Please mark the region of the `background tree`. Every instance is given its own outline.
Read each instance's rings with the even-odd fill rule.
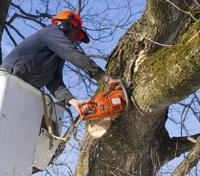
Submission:
[[[15,45],[32,32],[39,29],[47,24],[47,20],[64,6],[66,9],[76,10],[82,15],[88,31],[91,35],[92,41],[89,47],[83,45],[87,52],[92,55],[104,59],[109,58],[107,67],[107,71],[114,77],[120,78],[124,79],[131,90],[130,100],[131,104],[129,112],[115,121],[107,134],[101,140],[94,140],[86,134],[85,138],[76,172],[76,175],[86,176],[87,175],[149,175],[155,175],[160,168],[169,161],[183,153],[190,150],[194,146],[195,138],[181,137],[170,138],[169,134],[165,128],[165,124],[168,117],[176,123],[179,113],[181,118],[181,130],[185,132],[180,135],[188,135],[186,125],[186,120],[192,113],[199,120],[199,104],[198,93],[193,95],[185,101],[178,104],[180,112],[174,113],[175,109],[169,106],[185,98],[199,88],[199,23],[198,19],[200,6],[199,1],[193,0],[182,0],[178,1],[172,0],[147,0],[146,10],[140,20],[132,25],[120,40],[117,46],[110,55],[108,51],[104,53],[100,42],[107,46],[109,41],[116,42],[115,37],[124,32],[134,19],[137,12],[133,11],[133,1],[124,1],[113,4],[110,0],[105,0],[100,10],[95,13],[90,9],[97,8],[90,4],[98,3],[94,0],[80,0],[73,3],[69,1],[41,0],[39,5],[31,1],[24,6],[22,1],[16,1],[14,2],[7,1],[0,3],[0,7],[2,14],[0,20],[0,29],[4,31],[13,43]],[[88,86],[95,85],[95,82],[91,81],[81,72],[67,63],[65,72],[69,72],[73,71],[81,76],[77,79],[82,80],[81,86],[85,86],[87,94],[81,97],[90,96],[94,93]],[[179,167],[182,171],[175,171],[174,175],[180,174],[184,175],[198,160],[198,141],[196,147],[188,157],[186,163],[191,163]],[[57,162],[52,166],[55,175],[62,174],[63,166],[66,174],[70,175],[72,172],[65,163],[57,166]],[[23,21],[29,28],[29,30],[22,30],[22,26],[17,25]],[[68,85],[72,87],[77,86],[75,82],[68,81]],[[5,16],[11,2],[10,10],[6,20]],[[71,121],[66,119],[65,123],[66,128]],[[118,15],[113,15],[116,10]]]
[[[1,11],[0,18],[0,41],[1,41],[3,33],[3,30],[5,26],[6,14],[7,16],[8,9],[10,5],[10,1],[8,0],[2,0],[0,3],[0,13]],[[2,61],[2,55],[1,44],[0,47],[0,64]]]

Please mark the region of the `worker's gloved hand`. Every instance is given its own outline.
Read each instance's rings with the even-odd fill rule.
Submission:
[[[69,104],[75,107],[75,109],[80,113],[78,114],[83,114],[83,115],[88,113],[89,112],[93,110],[93,106],[88,103],[92,100],[84,100],[70,99],[68,102]]]

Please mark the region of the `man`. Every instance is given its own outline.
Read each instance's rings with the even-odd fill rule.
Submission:
[[[55,98],[66,103],[66,104],[74,106],[80,114],[79,106],[82,106],[82,113],[85,113],[91,109],[87,104],[88,100],[77,100],[70,92],[63,83],[62,71],[65,60],[73,64],[81,69],[92,78],[97,80],[101,79],[108,82],[110,86],[118,83],[118,80],[109,79],[109,76],[92,60],[81,51],[78,48],[78,42],[82,42],[89,43],[89,39],[86,33],[82,28],[82,20],[80,16],[74,12],[70,11],[62,11],[56,16],[52,20],[52,24],[42,29],[26,39],[15,48],[3,61],[2,66],[7,72],[16,76],[22,79],[28,83],[39,89],[44,86],[48,87],[47,88]]]

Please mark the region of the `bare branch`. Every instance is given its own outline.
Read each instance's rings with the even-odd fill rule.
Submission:
[[[16,14],[15,12],[13,15],[9,20],[9,21],[6,22],[10,24],[18,17],[18,16],[17,12]]]
[[[17,46],[17,42],[15,40],[12,36],[12,35],[8,29],[9,28],[5,27],[5,31],[6,31],[9,37],[15,46]]]
[[[200,133],[191,136],[177,137],[170,138],[167,132],[162,136],[161,141],[161,146],[158,152],[159,152],[160,158],[162,164],[167,162],[179,156],[184,153],[189,151],[190,150],[195,146],[196,140],[198,137],[199,139]]]
[[[16,28],[11,24],[7,23],[5,24],[7,25],[12,29],[23,39],[25,39],[25,36]]]
[[[42,26],[43,27],[47,26],[46,25],[46,24],[42,22],[45,18],[49,19],[53,16],[47,13],[48,12],[42,13],[37,10],[36,11],[36,15],[34,14],[29,13],[23,10],[20,6],[13,3],[10,4],[14,7],[18,10],[19,10],[20,14],[19,14],[15,12],[14,14],[7,23],[11,24],[14,20],[18,17],[32,21]]]
[[[75,5],[71,5],[73,4],[68,1],[69,0],[64,0],[64,1],[66,4],[68,9],[69,9],[73,11],[77,10],[76,9],[74,6]]]
[[[185,176],[192,168],[193,167],[196,165],[200,157],[200,137],[198,137],[196,144],[192,150],[187,156],[175,170],[172,174],[172,176]]]
[[[165,0],[172,5],[180,11],[184,13],[189,15],[193,20],[197,21],[198,19],[195,18],[191,13],[191,12],[186,11],[182,9],[175,4],[169,0]]]
[[[81,9],[82,0],[78,0],[78,5],[76,9],[76,12],[80,15],[82,8]]]
[[[42,27],[45,27],[46,25],[47,24],[40,22],[42,21],[39,21],[36,19],[28,16],[17,14],[17,17],[21,18],[32,21],[38,24]]]
[[[12,6],[19,10],[20,13],[26,16],[33,18],[42,18],[40,17],[45,18],[51,18],[52,16],[47,13],[40,13],[39,11],[35,11],[37,12],[37,15],[34,15],[26,12],[19,6],[13,3],[11,3]]]

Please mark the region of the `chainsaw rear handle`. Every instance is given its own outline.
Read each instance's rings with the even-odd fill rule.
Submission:
[[[79,107],[80,113],[80,115],[84,115],[85,116],[95,112],[96,110],[96,105],[95,100],[94,102],[91,98],[91,101],[88,103],[86,103],[87,105],[92,107],[93,109],[93,110],[85,114],[83,112],[82,107],[85,105],[83,105]],[[107,85],[108,83],[112,78],[109,76],[104,80],[106,84],[105,83],[104,90],[103,88],[104,94],[105,96],[111,92],[115,87],[111,87]],[[123,86],[121,80],[119,83],[120,88],[121,87]]]
[[[87,102],[86,104],[91,107],[92,110],[86,113],[83,113],[83,109],[82,109],[84,105],[83,105],[79,107],[80,113],[80,115],[84,116],[89,115],[89,114],[94,112],[96,110],[95,105],[96,107],[96,103],[95,102],[91,100],[88,104]]]

